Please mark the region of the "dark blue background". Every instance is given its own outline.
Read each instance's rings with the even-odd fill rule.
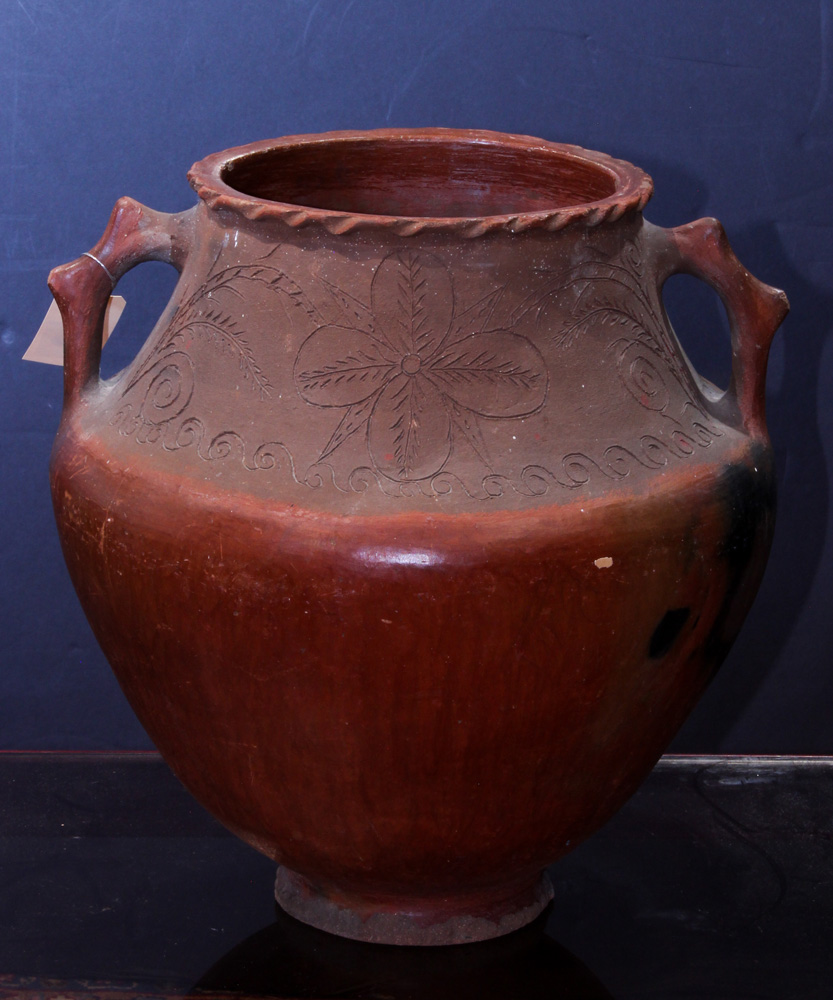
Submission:
[[[675,744],[682,751],[833,753],[833,562],[828,531],[833,423],[833,170],[833,15],[827,3],[763,0],[629,0],[508,0],[294,0],[217,2],[8,0],[0,6],[0,454],[2,473],[0,525],[0,748],[141,748],[149,744],[122,697],[80,611],[62,563],[48,497],[47,464],[61,400],[61,370],[19,360],[49,304],[46,274],[97,242],[116,199],[126,193],[160,210],[181,210],[195,201],[183,175],[193,160],[226,147],[280,134],[395,125],[482,127],[577,143],[637,162],[654,176],[657,192],[645,215],[663,226],[714,214],[724,222],[738,255],[754,274],[787,290],[794,308],[777,339],[770,374],[770,421],[780,475],[780,517],[773,555],[759,599],[728,662]],[[729,359],[724,317],[711,291],[681,276],[667,287],[668,307],[685,347],[704,374],[724,382]],[[118,289],[129,300],[125,316],[105,354],[107,371],[118,369],[141,344],[174,286],[174,271],[152,263],[127,275]]]

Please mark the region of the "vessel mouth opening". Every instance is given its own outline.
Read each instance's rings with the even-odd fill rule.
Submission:
[[[222,183],[245,196],[286,205],[360,215],[419,218],[476,218],[550,212],[590,204],[610,198],[620,192],[620,179],[613,170],[590,159],[548,146],[524,147],[496,142],[463,140],[428,141],[372,138],[325,140],[261,149],[229,159],[220,169]]]

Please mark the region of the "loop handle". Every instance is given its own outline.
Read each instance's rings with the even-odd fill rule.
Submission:
[[[731,329],[732,369],[730,384],[723,398],[723,405],[738,413],[745,430],[754,437],[768,440],[765,416],[765,384],[768,355],[773,336],[789,310],[789,303],[784,292],[763,283],[750,274],[735,255],[721,223],[712,218],[704,218],[689,224],[663,231],[667,242],[660,269],[660,286],[674,273],[688,273],[703,280],[718,293],[726,309]]]
[[[48,284],[61,312],[64,329],[64,413],[98,386],[104,318],[110,296],[118,280],[131,268],[144,261],[157,260],[170,263],[181,272],[192,243],[191,222],[195,210],[174,214],[156,212],[127,197],[122,197],[115,205],[105,232],[95,247],[72,262],[56,267],[49,275]]]

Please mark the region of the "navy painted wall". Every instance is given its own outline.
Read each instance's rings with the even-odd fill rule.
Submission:
[[[484,127],[577,143],[632,160],[653,174],[657,192],[645,215],[657,224],[674,225],[712,214],[724,221],[738,255],[754,274],[787,290],[794,309],[776,342],[770,376],[770,421],[780,476],[780,520],[772,560],[758,601],[734,652],[674,746],[685,751],[833,753],[833,554],[828,531],[833,420],[833,83],[833,14],[827,1],[763,0],[506,0],[190,0],[5,0],[0,6],[0,458],[0,748],[142,748],[149,744],[124,701],[75,601],[60,555],[49,502],[46,469],[61,399],[61,370],[19,360],[50,301],[46,273],[96,243],[117,197],[127,193],[159,210],[176,211],[194,203],[183,173],[206,153],[277,134],[398,125]],[[703,373],[723,381],[729,364],[725,322],[713,293],[689,278],[674,278],[667,288],[669,309],[685,345]],[[129,300],[125,316],[105,354],[107,371],[118,370],[146,335],[173,287],[174,271],[152,263],[129,274],[118,289]]]

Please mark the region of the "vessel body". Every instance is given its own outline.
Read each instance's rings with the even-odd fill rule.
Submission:
[[[503,934],[531,920],[550,899],[542,870],[602,824],[632,793],[671,739],[728,651],[760,582],[772,534],[775,483],[762,406],[766,351],[786,302],[741,269],[712,220],[667,232],[642,219],[651,183],[637,168],[571,147],[488,133],[416,130],[290,138],[213,156],[191,170],[200,204],[180,216],[163,216],[123,199],[99,247],[51,276],[67,327],[67,392],[52,462],[53,498],[66,559],[83,607],[128,699],[172,769],[201,802],[236,833],[279,863],[277,899],[299,918],[346,936],[397,943],[455,943]],[[140,259],[169,259],[182,273],[171,302],[133,364],[108,382],[97,379],[99,320],[113,279]],[[662,282],[678,270],[698,274],[715,285],[734,317],[733,384],[723,393],[692,372],[661,306]]]

